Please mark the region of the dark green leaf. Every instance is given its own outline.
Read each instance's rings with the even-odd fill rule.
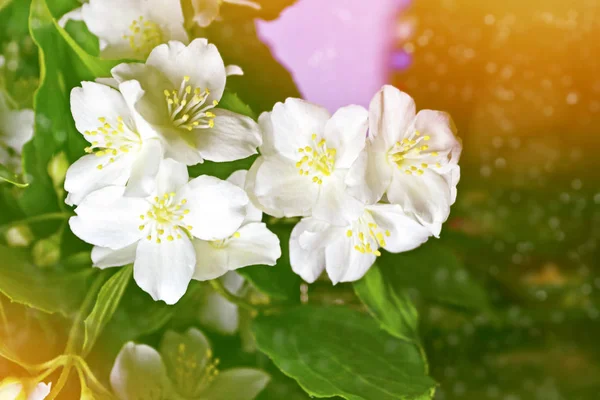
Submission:
[[[403,289],[395,288],[390,281],[385,280],[378,266],[374,265],[364,278],[359,281],[354,283],[354,289],[356,293],[361,300],[367,307],[369,311],[380,323],[382,328],[398,338],[416,343],[420,342],[418,334],[418,314],[410,299]]]
[[[378,263],[382,278],[386,283],[397,290],[404,288],[415,289],[423,297],[435,301],[469,309],[481,310],[487,308],[488,302],[486,292],[479,282],[475,281],[463,264],[449,248],[434,241],[430,241],[416,250],[400,254],[385,254],[379,258]]]
[[[63,270],[58,266],[42,270],[31,263],[23,252],[0,245],[0,291],[13,301],[22,304],[50,313],[59,312],[67,316],[78,309],[85,296],[88,283],[94,271],[91,267],[75,272],[68,272]]]
[[[229,91],[225,91],[219,103],[219,107],[240,114],[247,116],[251,118],[256,118],[251,108],[239,98],[237,94]]]
[[[201,175],[211,175],[221,179],[226,179],[234,172],[240,170],[248,170],[256,158],[256,156],[252,156],[245,159],[231,162],[220,162],[222,163],[207,161],[203,163],[188,167],[188,170],[190,177],[197,177]]]
[[[300,296],[300,285],[302,281],[300,277],[292,271],[289,259],[289,240],[291,233],[292,225],[272,225],[268,227],[280,238],[282,252],[282,256],[278,261],[277,266],[251,266],[239,269],[237,272],[248,280],[258,289],[268,295],[276,299],[285,300],[292,302],[299,302]]]
[[[84,320],[85,332],[85,337],[82,352],[83,356],[87,355],[95,343],[105,326],[112,317],[116,310],[131,279],[133,268],[130,264],[129,266],[123,267],[108,280],[102,287],[99,293],[94,307],[88,317]]]
[[[254,332],[259,349],[268,355],[283,372],[296,380],[311,395],[319,398],[337,396],[350,400],[407,400],[426,399],[436,383],[424,373],[424,363],[415,345],[390,336],[379,328],[369,316],[345,308],[333,307],[299,307],[281,315],[261,316],[254,321]]]
[[[12,172],[6,167],[5,166],[0,164],[0,181],[4,181],[14,185],[21,188],[24,188],[28,186],[28,183],[25,183],[21,177],[20,177],[16,174]]]

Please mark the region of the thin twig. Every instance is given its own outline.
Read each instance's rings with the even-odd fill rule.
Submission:
[[[44,214],[27,218],[22,220],[14,221],[4,225],[0,226],[0,232],[4,232],[16,226],[48,221],[55,220],[64,220],[69,218],[74,215],[71,213],[47,213],[49,214]]]

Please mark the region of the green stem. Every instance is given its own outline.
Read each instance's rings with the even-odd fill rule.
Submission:
[[[423,360],[425,372],[426,375],[430,374],[429,373],[429,366],[427,357],[426,352],[423,346],[420,342],[417,342],[416,345]]]
[[[56,213],[51,213],[39,215],[16,221],[11,222],[7,224],[0,226],[0,232],[4,232],[11,228],[16,226],[29,224],[42,222],[56,220],[65,220],[69,218],[74,215],[72,213],[62,212],[58,212]]]
[[[63,369],[56,385],[52,389],[51,393],[48,395],[47,400],[54,400],[60,393],[64,387],[68,379],[71,370],[72,364],[69,358],[69,360]]]
[[[254,312],[258,312],[259,308],[245,300],[245,299],[240,297],[233,294],[225,287],[220,279],[214,279],[210,281],[210,283],[214,290],[230,302],[250,311]]]
[[[83,375],[89,379],[91,384],[94,388],[96,392],[100,392],[107,397],[114,398],[114,397],[109,390],[105,388],[103,384],[98,380],[87,364],[84,359],[78,356],[74,356],[75,366],[80,374]]]

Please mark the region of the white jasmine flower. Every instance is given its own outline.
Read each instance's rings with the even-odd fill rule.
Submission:
[[[245,219],[240,227],[233,235],[221,240],[212,241],[194,240],[193,244],[196,251],[197,265],[193,278],[202,281],[209,280],[223,275],[230,271],[251,265],[275,265],[281,254],[279,238],[267,228],[266,224],[262,222],[262,212],[249,202],[246,211]],[[245,183],[247,171],[240,170],[233,173],[227,181],[243,189]]]
[[[158,173],[155,194],[146,198],[126,197],[124,187],[111,186],[93,192],[84,199],[75,210],[77,215],[69,220],[72,231],[81,239],[96,246],[91,253],[95,267],[104,268],[134,263],[134,278],[138,285],[156,300],[162,300],[169,304],[174,304],[183,296],[193,275],[196,264],[196,255],[192,242],[193,238],[210,241],[228,238],[239,228],[244,219],[248,198],[244,191],[232,184],[213,177],[204,175],[189,181],[187,169],[184,165],[169,159],[162,162]]]
[[[423,224],[430,227],[437,236],[442,224],[448,217],[450,209],[456,198],[456,187],[460,174],[458,160],[463,147],[455,135],[455,127],[449,115],[439,111],[423,110],[415,115],[415,103],[411,97],[391,86],[384,86],[373,99],[370,106],[370,132],[366,148],[352,168],[346,181],[352,194],[362,200],[371,202],[378,201],[385,193],[390,203],[398,204],[408,213],[412,213]]]
[[[191,0],[194,13],[193,21],[201,27],[208,27],[214,20],[218,20],[220,15],[220,9],[223,3],[227,3],[232,4],[250,7],[257,10],[261,9],[260,4],[249,0]]]
[[[133,108],[133,104],[142,93],[138,83],[134,81],[119,84],[120,92],[107,86],[92,82],[82,82],[82,87],[73,89],[71,93],[71,110],[78,130],[91,145],[84,149],[89,154],[76,161],[67,171],[65,182],[65,189],[69,194],[66,199],[67,205],[79,204],[83,198],[93,191],[111,185],[127,185],[126,194],[134,196],[148,196],[154,188],[155,179],[163,154],[162,146],[153,130],[148,127]]]
[[[136,109],[145,120],[162,136],[166,143],[166,156],[189,165],[197,164],[205,159],[218,162],[232,161],[244,158],[256,153],[256,149],[261,143],[260,131],[257,124],[250,118],[217,107],[225,88],[227,72],[222,59],[216,47],[203,39],[196,39],[188,47],[180,42],[173,41],[157,47],[152,51],[145,64],[121,64],[112,70],[113,76],[120,82],[135,80],[139,82],[145,94],[136,102]]]
[[[11,110],[1,94],[0,95],[0,164],[4,165],[13,171],[20,171],[21,167],[21,155],[23,147],[33,136],[34,128],[34,114],[33,110],[26,109],[22,110]]]
[[[46,398],[50,392],[51,388],[51,384],[39,383],[36,384],[26,379],[21,380],[14,378],[5,378],[0,384],[0,399],[5,400],[42,400]]]
[[[135,59],[144,60],[155,47],[170,40],[176,40],[188,43],[189,38],[184,27],[184,18],[180,0],[90,0],[80,8],[72,11],[61,18],[59,22],[63,27],[68,20],[83,20],[90,31],[98,37],[100,44],[100,50],[102,58],[119,59]]]
[[[348,194],[344,181],[349,169],[365,146],[367,130],[367,110],[358,106],[349,106],[340,109],[332,116],[322,107],[297,99],[289,99],[284,103],[277,103],[272,112],[261,115],[259,122],[263,131],[264,144],[261,148],[261,155],[249,173],[247,188],[253,198],[265,212],[277,217],[310,216],[336,224],[343,225],[359,216],[362,208],[360,202]]]
[[[236,400],[252,400],[261,392],[270,380],[269,376],[262,371],[248,368],[236,368],[223,371],[218,370],[219,360],[215,359],[207,339],[199,330],[191,328],[184,335],[170,331],[165,334],[160,346],[160,352],[146,345],[139,345],[129,342],[121,349],[111,372],[110,379],[113,390],[120,400],[129,400],[146,399],[150,400],[171,399]]]
[[[365,205],[360,216],[346,226],[338,226],[313,218],[304,218],[294,227],[290,240],[290,258],[292,269],[306,281],[312,284],[325,269],[333,283],[355,281],[360,279],[374,263],[377,257],[381,255],[380,248],[396,253],[412,250],[426,241],[432,233],[405,213],[399,205],[380,204]]]

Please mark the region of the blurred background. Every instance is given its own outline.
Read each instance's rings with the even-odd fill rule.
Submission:
[[[444,110],[452,115],[464,144],[458,199],[439,240],[431,241],[418,250],[398,256],[383,255],[378,263],[410,292],[418,305],[421,335],[424,339],[433,377],[440,383],[436,400],[599,400],[600,394],[600,156],[600,0],[514,0],[494,1],[458,0],[299,0],[287,8],[290,0],[262,0],[263,10],[258,16],[243,8],[223,6],[223,20],[195,33],[207,37],[218,46],[227,62],[244,66],[246,79],[231,78],[229,85],[257,113],[271,109],[274,103],[298,95],[334,110],[351,103],[366,105],[385,82],[395,85],[414,97],[418,108]],[[92,361],[92,369],[106,377],[124,338],[141,337],[149,344],[159,341],[148,332],[160,325],[179,330],[197,322],[196,305],[203,288],[195,285],[176,308],[153,302],[133,284],[126,295],[131,301],[118,311]],[[0,31],[0,83],[20,107],[31,108],[39,76],[38,53],[27,28],[28,0],[16,0],[0,14],[5,24]],[[8,301],[0,295],[0,316],[5,334],[0,341],[36,361],[46,360],[63,350],[68,325],[61,316],[50,316]],[[58,250],[63,269],[86,277],[81,256],[89,263],[89,248],[58,226],[35,235],[48,237],[31,245],[45,257]],[[351,285],[332,286],[327,280],[302,288],[301,301],[344,303],[360,307]],[[258,400],[304,400],[308,398],[296,384],[272,368],[273,382]],[[239,363],[240,339],[211,335],[213,342],[230,354],[222,355],[224,365]],[[97,43],[79,22],[71,22],[66,29],[88,52],[97,54]],[[21,218],[22,211],[5,196],[0,196],[1,223]],[[144,320],[134,327],[130,315],[165,314],[156,327]],[[246,362],[270,368],[266,357],[249,353],[240,357]],[[0,359],[0,378],[12,367]],[[76,57],[65,51],[60,61],[69,64]],[[35,213],[46,204],[28,204]],[[85,285],[72,285],[74,293],[85,290]],[[71,8],[65,8],[54,12],[56,18]]]
[[[426,341],[433,376],[441,383],[436,399],[571,400],[600,398],[600,216],[600,2],[596,0],[507,0],[502,2],[467,0],[301,0],[274,21],[256,23],[263,40],[290,71],[301,93],[309,100],[326,105],[330,110],[351,103],[367,106],[373,94],[386,82],[397,86],[415,98],[418,108],[446,110],[453,116],[465,146],[461,160],[462,174],[458,199],[439,242],[450,247],[466,270],[433,264],[431,287],[411,290],[422,300],[421,329]],[[436,306],[450,281],[468,278],[474,281],[493,312],[470,307],[470,312]],[[405,271],[408,288],[415,271]]]

